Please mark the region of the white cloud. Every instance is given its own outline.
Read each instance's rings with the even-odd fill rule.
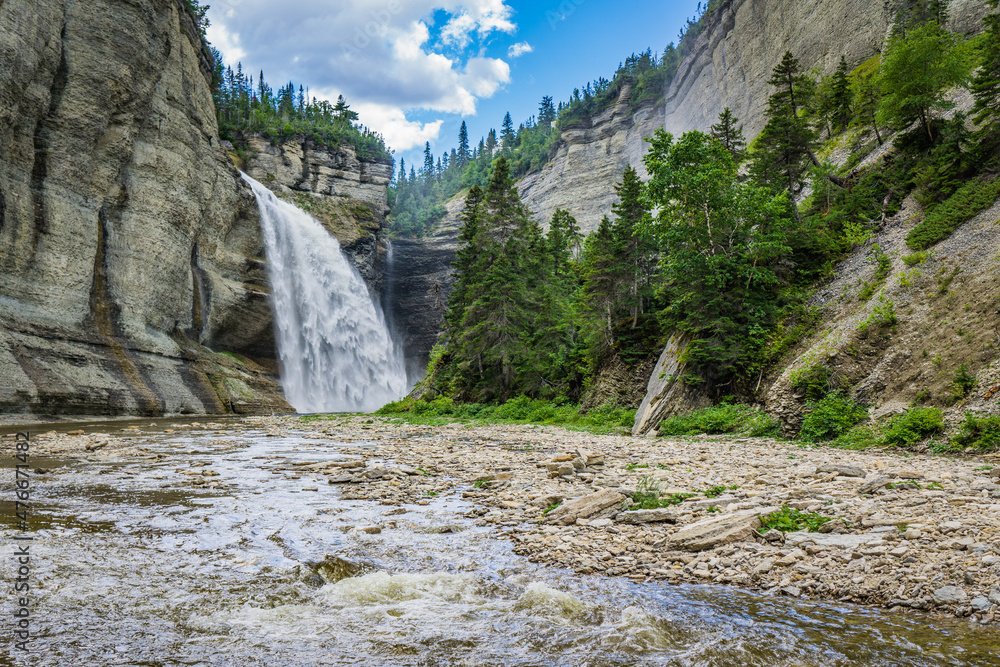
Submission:
[[[206,30],[207,38],[225,57],[228,62],[234,63],[242,60],[246,58],[247,52],[239,45],[240,39],[238,34],[231,34],[224,25],[219,25],[212,21]]]
[[[505,60],[474,55],[441,54],[433,49],[430,23],[439,9],[448,15],[440,29],[441,44],[462,49],[495,32],[514,33],[513,11],[504,0],[351,0],[299,0],[294,3],[275,3],[270,0],[240,0],[238,11],[210,10],[209,38],[230,64],[242,59],[245,69],[262,70],[273,87],[291,80],[312,87],[313,95],[320,96],[320,91],[343,93],[366,125],[382,133],[390,146],[400,151],[436,138],[442,122],[422,123],[407,121],[405,111],[417,109],[453,114],[475,115],[478,100],[490,97],[510,81],[510,67]],[[531,47],[525,43],[513,46],[508,58],[530,52]]]
[[[403,111],[394,107],[375,104],[360,103],[351,107],[359,113],[365,124],[381,133],[389,146],[400,152],[421,146],[426,142],[435,142],[439,136],[444,120],[438,120],[427,123],[423,123],[407,120]]]
[[[508,57],[513,58],[517,58],[523,55],[534,52],[534,48],[527,42],[520,42],[509,47],[508,52]]]

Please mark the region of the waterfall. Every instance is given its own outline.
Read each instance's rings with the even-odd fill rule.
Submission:
[[[316,219],[294,206],[279,199],[259,182],[243,174],[256,196],[261,216],[275,319],[282,385],[287,399],[298,412],[326,412],[371,411],[403,396],[408,388],[401,351],[390,335],[381,307],[373,298],[357,270],[341,250],[339,243]]]

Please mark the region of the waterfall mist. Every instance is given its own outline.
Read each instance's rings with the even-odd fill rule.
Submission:
[[[316,219],[294,206],[279,199],[262,184],[243,174],[257,198],[266,250],[268,276],[271,282],[282,383],[287,399],[299,413],[371,411],[403,396],[407,390],[406,374],[401,350],[390,334],[381,307],[372,296],[357,270],[343,253],[338,242]]]

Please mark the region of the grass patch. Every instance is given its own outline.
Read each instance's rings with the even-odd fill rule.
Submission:
[[[979,180],[969,181],[956,191],[949,199],[932,209],[918,225],[907,234],[906,243],[912,250],[923,250],[947,238],[960,226],[991,206],[1000,195],[1000,177],[989,181]]]
[[[501,404],[469,404],[457,403],[447,397],[440,397],[431,401],[407,399],[388,404],[376,412],[377,415],[397,417],[414,424],[437,425],[458,422],[463,422],[477,425],[494,424],[534,424],[559,426],[601,434],[619,434],[631,430],[636,411],[609,405],[582,412],[577,405],[567,403],[563,404],[520,396]]]
[[[696,493],[676,493],[663,496],[658,482],[650,476],[646,476],[638,483],[636,491],[629,495],[634,503],[628,511],[655,509],[679,505],[688,499],[696,496]]]
[[[879,438],[877,433],[871,426],[856,426],[838,437],[830,443],[833,447],[856,451],[861,451],[879,445]]]
[[[675,436],[709,434],[734,434],[755,437],[777,437],[780,427],[776,420],[765,412],[746,405],[724,403],[719,405],[692,412],[687,415],[672,417],[660,423],[659,429],[662,436]]]
[[[765,531],[776,529],[782,532],[795,532],[805,530],[809,532],[818,532],[820,526],[834,519],[830,517],[825,517],[815,513],[805,513],[785,505],[779,510],[767,515],[761,519]]]
[[[924,263],[930,256],[930,251],[919,251],[917,252],[903,257],[902,260],[906,266],[913,267]]]

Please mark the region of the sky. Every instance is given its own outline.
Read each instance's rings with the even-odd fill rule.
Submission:
[[[437,156],[457,145],[460,123],[466,120],[473,145],[492,128],[498,128],[509,110],[516,126],[537,113],[541,97],[552,94],[556,102],[568,100],[573,89],[602,76],[610,78],[625,57],[652,47],[657,53],[676,40],[685,20],[696,15],[699,0],[381,0],[214,0],[210,1],[208,38],[232,67],[240,60],[248,74],[262,71],[273,88],[290,81],[307,86],[312,97],[334,101],[343,94],[364,124],[382,134],[398,159],[420,166],[425,141]]]

